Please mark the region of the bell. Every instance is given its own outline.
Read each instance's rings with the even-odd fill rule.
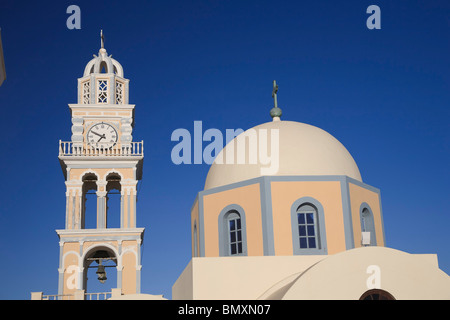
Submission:
[[[106,275],[105,268],[101,263],[101,259],[99,262],[98,270],[97,268],[96,274],[98,275],[98,280],[102,283],[104,283],[107,279]]]

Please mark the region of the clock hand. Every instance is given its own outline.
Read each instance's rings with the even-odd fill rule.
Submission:
[[[100,142],[101,139],[106,139],[105,135],[103,134],[104,135],[100,136],[100,139],[96,142]]]
[[[102,137],[102,135],[99,134],[100,134],[91,130],[91,132],[99,136]],[[104,135],[103,136],[104,136]]]

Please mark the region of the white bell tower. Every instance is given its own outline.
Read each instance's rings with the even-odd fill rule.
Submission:
[[[69,104],[72,120],[71,141],[60,141],[59,158],[66,182],[66,199],[65,228],[57,231],[60,241],[59,281],[58,294],[71,294],[76,290],[86,290],[88,286],[87,275],[88,268],[97,268],[98,279],[102,282],[108,281],[107,275],[108,267],[117,268],[117,288],[121,289],[123,294],[140,293],[141,255],[140,247],[143,240],[144,228],[137,228],[136,206],[137,196],[136,188],[138,181],[142,178],[143,156],[143,141],[133,143],[134,105],[129,104],[129,80],[125,79],[122,66],[108,54],[104,46],[103,34],[101,32],[101,47],[98,54],[86,65],[83,76],[78,79],[78,104]],[[113,224],[120,227],[111,228],[109,213],[108,195],[113,191],[120,193],[120,218]],[[86,210],[86,194],[96,193],[97,202],[94,210]],[[86,215],[96,211],[96,225],[86,229]]]

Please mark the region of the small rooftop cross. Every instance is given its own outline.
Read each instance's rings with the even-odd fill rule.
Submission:
[[[273,80],[273,87],[272,96],[274,99],[274,108],[278,108],[277,103],[277,97],[278,85],[277,85],[275,80]]]
[[[270,114],[273,119],[273,121],[280,121],[280,118],[282,114],[282,110],[279,108],[278,107],[277,99],[278,85],[277,85],[275,80],[273,80],[273,87],[272,96],[274,100],[274,107],[270,110]]]

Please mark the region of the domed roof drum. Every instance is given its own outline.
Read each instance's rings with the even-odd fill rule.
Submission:
[[[128,105],[129,101],[129,80],[124,78],[123,66],[109,55],[104,47],[104,42],[103,33],[101,30],[101,48],[99,49],[98,56],[94,54],[94,58],[89,61],[85,67],[84,72],[82,77],[78,79],[78,104],[97,104],[105,106],[108,105]]]
[[[352,156],[338,140],[324,130],[308,124],[290,121],[274,121],[259,125],[242,133],[224,147],[215,160],[208,173],[205,184],[205,190],[266,175],[281,176],[307,176],[330,175],[344,175],[362,182],[360,172]],[[241,165],[235,161],[230,162],[227,158],[229,148],[235,148],[234,156],[236,161],[239,149],[240,135],[255,136],[260,140],[264,131],[267,136],[268,151],[261,154],[268,157],[271,163],[260,161],[261,150],[258,150],[259,154],[258,161],[252,164],[249,160]],[[278,167],[274,174],[261,174],[270,166]],[[248,158],[250,139],[246,138],[246,161]],[[271,152],[271,148],[277,149],[278,144],[278,153]],[[272,130],[278,133],[278,140],[276,135],[271,135]],[[223,159],[223,165],[217,159]],[[271,141],[271,137],[279,142]],[[250,151],[255,152],[254,148]]]
[[[116,60],[111,57],[111,55],[108,56],[106,49],[102,48],[99,51],[99,55],[97,56],[94,55],[94,58],[86,65],[83,76],[84,77],[92,73],[100,73],[104,67],[105,73],[113,73],[118,76],[123,78],[123,69],[120,63]]]

